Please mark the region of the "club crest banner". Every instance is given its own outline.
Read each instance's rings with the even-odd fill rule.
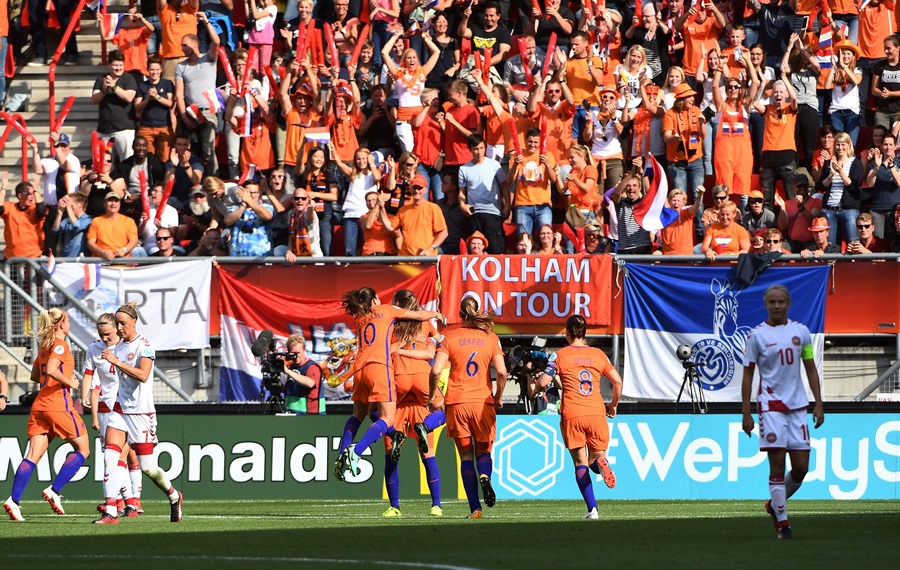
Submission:
[[[440,261],[441,307],[450,324],[459,323],[458,306],[463,297],[471,296],[478,300],[482,308],[496,314],[495,322],[505,324],[563,324],[570,315],[579,314],[585,317],[589,326],[609,326],[611,309],[611,255],[573,255],[441,256]]]
[[[259,400],[261,392],[261,372],[258,358],[254,357],[250,349],[260,332],[266,329],[272,330],[279,350],[283,350],[285,341],[290,334],[302,334],[306,341],[306,350],[309,358],[321,364],[325,377],[333,375],[348,379],[355,351],[356,337],[353,320],[342,308],[340,298],[313,299],[296,297],[273,291],[242,281],[239,276],[221,268],[218,273],[220,298],[219,307],[222,344],[220,376],[220,401],[244,401]],[[390,303],[395,291],[402,289],[410,289],[424,308],[435,311],[437,304],[436,269],[433,267],[391,288],[378,291],[379,298],[385,303]],[[332,387],[323,382],[326,399],[345,399],[349,396],[342,383]],[[333,369],[328,366],[328,359],[333,359]]]
[[[743,286],[732,267],[715,267],[655,266],[627,263],[625,273],[625,358],[623,395],[629,398],[674,401],[681,387],[684,371],[681,363],[674,355],[676,347],[684,343],[692,348],[692,361],[705,363],[697,369],[706,400],[710,402],[737,402],[741,401],[742,363],[747,337],[751,330],[767,318],[763,297],[765,290],[774,283],[784,285],[790,292],[792,300],[788,315],[790,319],[802,323],[810,330],[817,368],[821,379],[823,359],[825,306],[829,267],[769,267],[749,286]],[[758,375],[754,381],[754,395],[758,386]]]
[[[114,311],[120,306],[132,301],[137,303],[139,315],[138,330],[152,340],[157,350],[196,349],[209,347],[209,315],[210,305],[211,262],[208,258],[189,261],[129,267],[79,263],[56,263],[52,273],[53,279],[66,288],[96,315]],[[70,334],[89,344],[97,339],[96,325],[48,283],[43,290],[45,307],[59,307],[68,313],[71,324]]]

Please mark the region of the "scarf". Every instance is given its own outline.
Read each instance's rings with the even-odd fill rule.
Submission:
[[[300,257],[307,257],[312,256],[311,242],[306,224],[304,213],[299,211],[296,208],[290,211],[289,222],[289,243],[293,245],[293,253]]]

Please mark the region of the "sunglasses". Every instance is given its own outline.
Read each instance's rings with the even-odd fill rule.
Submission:
[[[614,101],[618,98],[612,97],[601,97],[601,100],[609,102],[610,101]]]
[[[855,227],[859,230],[860,229],[868,229],[872,227],[872,225],[870,224],[859,224]]]
[[[546,90],[546,93],[561,93],[561,90],[559,89],[550,89]]]
[[[734,84],[726,86],[726,89],[731,90],[737,90],[741,88],[742,87],[738,84]]]
[[[406,165],[404,166],[408,167],[412,167],[416,166],[417,163],[415,162],[408,162],[404,164]]]
[[[305,196],[295,196],[292,198],[296,201],[307,201],[309,197]]]
[[[765,240],[766,245],[767,244],[776,244],[781,243],[782,240],[778,239],[769,239]]]
[[[156,237],[157,241],[168,240],[173,239],[173,237],[171,236],[158,236]]]
[[[764,202],[764,200],[762,199],[752,199],[748,200],[748,203],[753,204],[760,204]]]
[[[727,199],[728,198],[727,194],[726,196],[715,196],[714,199],[716,201],[723,201]]]

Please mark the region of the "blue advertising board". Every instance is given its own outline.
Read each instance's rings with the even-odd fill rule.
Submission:
[[[600,476],[596,475],[595,491],[599,499],[768,499],[768,465],[765,454],[759,451],[756,431],[749,437],[742,431],[740,415],[620,415],[610,421],[609,462],[617,477],[617,485],[613,490],[606,489]],[[811,450],[809,472],[796,499],[900,499],[900,414],[826,414],[826,422],[817,430],[811,430]],[[494,487],[500,499],[581,499],[575,482],[573,462],[562,441],[558,416],[499,416],[494,451]]]

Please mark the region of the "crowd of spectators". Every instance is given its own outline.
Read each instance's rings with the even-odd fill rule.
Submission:
[[[141,0],[104,33],[117,47],[108,54],[108,69],[95,83],[89,97],[99,112],[92,158],[74,155],[68,135],[52,132],[49,148],[31,144],[33,169],[41,180],[16,186],[16,201],[2,204],[8,256],[48,253],[104,257],[203,255],[310,257],[329,256],[537,253],[702,254],[711,260],[721,254],[771,250],[804,254],[900,251],[900,159],[896,152],[900,113],[900,37],[892,34],[900,20],[893,0],[870,0],[860,9],[852,0],[805,0],[668,2],[431,0]],[[647,231],[639,220],[655,162],[666,172],[669,205],[679,217],[661,231]],[[21,4],[0,0],[0,49],[24,58]],[[30,9],[32,65],[47,63],[42,6]],[[77,63],[76,33],[66,47],[65,63]],[[60,24],[73,4],[54,0]]]

